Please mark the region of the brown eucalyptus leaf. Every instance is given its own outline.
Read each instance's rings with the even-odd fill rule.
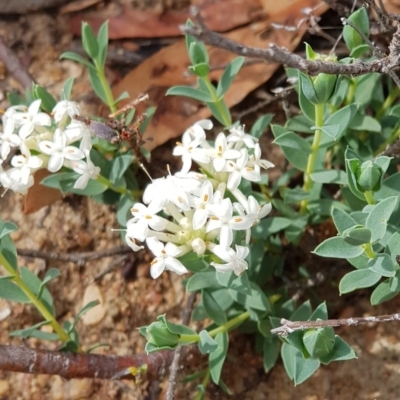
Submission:
[[[157,107],[156,112],[146,131],[145,138],[153,138],[145,147],[151,150],[172,138],[180,136],[185,129],[198,120],[209,117],[210,113],[208,109],[196,101],[181,97],[171,96],[165,97],[166,90],[175,85],[195,85],[196,79],[188,74],[189,60],[187,54],[184,39],[163,49],[146,60],[121,80],[114,88],[115,97],[125,91],[129,93],[131,99],[135,99],[141,94],[147,93],[150,99],[147,105],[151,104]],[[272,27],[271,23],[295,25],[305,17],[302,10],[307,7],[314,8],[318,6],[316,13],[321,13],[328,8],[320,0],[293,0],[283,2],[287,7],[280,6],[275,9],[272,1],[264,1],[264,6],[271,5],[269,17],[262,21],[254,22],[242,28],[229,32],[225,36],[247,46],[267,48],[271,43],[293,50],[301,40],[304,30],[293,31],[279,30]],[[243,66],[224,98],[229,107],[236,105],[250,92],[266,82],[279,66],[278,64],[267,64],[262,61]],[[225,66],[236,56],[232,53],[216,48],[208,48],[211,62],[211,66]],[[216,81],[220,79],[223,71],[220,67],[211,72],[211,78]]]

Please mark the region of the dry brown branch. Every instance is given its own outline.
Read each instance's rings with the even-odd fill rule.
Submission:
[[[148,355],[144,353],[125,357],[109,355],[63,352],[51,351],[40,349],[33,349],[22,346],[14,346],[0,345],[0,370],[19,372],[34,374],[43,374],[58,375],[66,379],[81,378],[115,379],[116,376],[123,379],[131,379],[152,381],[157,379],[166,372],[173,359],[174,355],[174,351],[163,351],[152,353]],[[138,371],[136,375],[129,373],[123,375],[119,375],[120,371],[128,369],[134,371]]]
[[[117,247],[101,251],[85,252],[68,254],[70,253],[44,252],[46,251],[37,250],[17,249],[17,254],[21,256],[33,258],[39,258],[48,260],[52,260],[68,262],[72,262],[82,264],[83,262],[95,260],[106,257],[109,257],[117,255],[129,254],[133,252],[128,246],[124,246]]]
[[[174,357],[170,368],[170,372],[167,391],[165,397],[166,400],[174,400],[175,396],[174,394],[180,361],[182,351],[182,347],[177,347],[174,352]],[[195,299],[196,299],[196,292],[193,292],[189,297],[185,308],[182,312],[182,325],[188,325],[189,323]]]
[[[393,314],[377,316],[363,317],[358,317],[343,319],[317,320],[319,321],[290,321],[283,318],[282,317],[281,321],[282,326],[272,329],[271,332],[273,334],[277,334],[281,336],[286,336],[289,334],[299,330],[311,329],[328,327],[349,326],[353,326],[370,323],[376,323],[394,321],[400,321],[400,313]]]
[[[269,62],[280,63],[289,67],[295,68],[312,75],[320,73],[351,75],[361,75],[373,72],[383,73],[387,74],[400,68],[399,61],[400,47],[398,41],[400,34],[400,25],[398,25],[390,46],[389,45],[390,54],[384,58],[367,62],[358,60],[352,64],[343,64],[320,61],[315,61],[307,60],[300,56],[292,53],[284,48],[280,48],[272,43],[269,48],[263,49],[243,45],[214,32],[210,31],[204,24],[196,7],[191,7],[191,13],[198,25],[192,26],[181,26],[181,31],[185,34],[191,35],[197,38],[206,44],[221,48],[231,52],[242,56],[260,59]]]
[[[18,58],[14,53],[4,42],[0,37],[0,59],[4,64],[9,73],[14,76],[15,79],[21,84],[24,89],[30,88],[32,86],[33,80],[25,69],[20,62]]]

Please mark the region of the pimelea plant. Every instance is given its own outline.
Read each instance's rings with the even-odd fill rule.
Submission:
[[[1,171],[0,182],[7,189],[23,194],[32,185],[35,171],[43,167],[56,174],[45,179],[44,183],[61,190],[91,196],[104,203],[110,191],[114,192],[113,202],[119,205],[117,216],[127,243],[135,252],[143,249],[145,243],[154,256],[150,272],[155,280],[166,270],[185,276],[183,282],[187,292],[201,292],[200,302],[194,308],[192,320],[203,321],[203,329],[198,333],[186,325],[171,323],[164,314],[151,324],[139,329],[147,340],[146,351],[151,352],[196,344],[201,352],[210,358],[207,368],[191,377],[203,379],[197,396],[201,398],[209,380],[230,391],[220,377],[229,346],[229,332],[237,328],[256,335],[256,349],[263,352],[265,370],[270,371],[280,354],[289,377],[297,384],[304,382],[323,364],[355,358],[355,352],[333,331],[342,322],[329,322],[326,303],[319,304],[313,311],[309,300],[298,306],[285,287],[271,286],[273,277],[284,278],[284,242],[298,244],[307,227],[332,219],[339,235],[323,241],[314,251],[319,256],[347,259],[355,269],[344,276],[339,285],[340,294],[376,285],[371,296],[371,304],[378,304],[400,293],[400,268],[397,262],[400,244],[398,203],[400,175],[392,158],[381,153],[399,137],[399,106],[394,104],[400,92],[389,84],[389,95],[384,97],[381,75],[371,74],[353,78],[323,74],[312,76],[288,68],[287,73],[297,93],[301,114],[289,118],[285,126],[271,124],[271,130],[290,166],[269,189],[267,170],[274,165],[263,159],[258,139],[272,120],[272,115],[264,115],[248,130],[238,122],[234,122],[223,97],[245,60],[241,57],[234,59],[225,69],[216,87],[209,79],[210,65],[206,47],[192,36],[186,36],[186,43],[191,65],[189,69],[197,78],[197,87],[173,87],[167,95],[182,95],[204,102],[222,127],[213,142],[206,139],[207,131],[213,127],[211,120],[198,121],[184,133],[172,153],[182,159],[182,171],[151,181],[143,193],[142,202],[137,201],[137,187],[130,168],[135,159],[134,154],[124,153],[118,146],[92,139],[89,125],[76,116],[80,114],[79,106],[69,100],[71,81],[66,84],[61,102],[56,103],[42,88],[34,87],[34,95],[38,98],[29,107],[13,106],[4,113],[0,153],[3,164],[13,148],[20,151],[10,159],[12,167]],[[8,235],[16,226],[3,222],[0,227],[0,260],[9,274],[0,280],[0,296],[14,301],[33,302],[56,333],[45,335],[35,326],[13,334],[62,341],[67,348],[79,349],[75,321],[62,328],[54,319],[51,296],[44,286],[59,273],[50,269],[42,282],[24,267],[17,268],[15,249]],[[114,114],[118,112],[105,80],[104,66],[107,43],[107,28],[103,25],[97,38],[86,24],[82,27],[83,44],[91,62],[69,52],[63,56],[87,65],[94,89]],[[369,24],[367,12],[362,8],[351,15],[343,34],[351,56],[340,61],[333,55],[319,55],[306,43],[307,59],[337,63],[353,63],[369,51],[368,40]],[[293,187],[290,178],[303,175],[303,186]],[[304,267],[299,265],[299,275],[310,277]],[[347,324],[362,323],[356,317]],[[78,316],[91,307],[94,303],[86,306]],[[278,215],[268,216],[273,208]],[[112,161],[104,156],[112,152]]]

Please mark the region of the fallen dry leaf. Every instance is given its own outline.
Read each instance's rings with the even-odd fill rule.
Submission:
[[[70,22],[72,33],[79,36],[81,33],[81,22],[86,21],[97,32],[100,26],[107,20],[109,21],[109,39],[134,38],[147,38],[181,36],[179,25],[185,24],[190,15],[188,9],[180,11],[171,10],[164,12],[150,9],[146,10],[140,10],[134,9],[127,5],[123,5],[122,7],[115,11],[115,7],[110,8],[113,15],[107,15],[107,10],[103,11],[100,15],[91,13],[78,15],[71,17]],[[201,14],[210,29],[220,32],[224,32],[247,23],[261,17],[262,8],[258,0],[221,0],[217,2],[200,2]],[[229,14],[229,18],[225,17]]]
[[[39,169],[34,175],[35,184],[30,188],[24,198],[24,206],[23,213],[26,214],[33,213],[39,210],[44,207],[52,204],[56,201],[62,199],[63,197],[62,193],[58,190],[47,187],[39,183],[52,173],[45,169]]]
[[[128,92],[131,99],[135,99],[138,95],[146,93],[149,95],[149,102],[157,107],[156,112],[146,131],[145,138],[154,138],[145,147],[151,150],[170,139],[181,135],[184,130],[196,121],[210,116],[209,110],[198,102],[186,98],[173,96],[165,97],[165,93],[168,88],[175,85],[194,85],[196,81],[194,77],[187,74],[189,63],[184,40],[180,41],[163,49],[146,60],[117,84],[114,89],[114,95],[118,96],[124,91]],[[319,0],[295,0],[283,1],[276,7],[276,1],[264,0],[263,5],[270,10],[268,18],[264,21],[254,22],[247,26],[228,33],[227,37],[245,45],[261,48],[267,48],[272,43],[292,50],[296,47],[305,31],[297,31],[277,30],[271,27],[271,23],[295,26],[305,17],[302,11],[305,7],[317,8],[316,14],[324,12],[328,7]],[[279,65],[260,62],[243,67],[224,98],[230,108],[240,102],[248,93],[267,81]],[[226,51],[216,48],[208,48],[212,67],[227,64],[236,56]],[[223,70],[219,69],[211,72],[211,79],[216,81],[220,79]]]

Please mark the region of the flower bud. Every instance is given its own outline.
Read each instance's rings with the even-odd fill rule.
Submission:
[[[370,160],[366,161],[360,166],[356,169],[356,174],[358,189],[363,192],[368,191],[372,191],[376,192],[380,189],[381,183],[383,176],[383,172],[380,166],[374,163]]]
[[[181,335],[172,333],[168,330],[167,325],[162,321],[159,320],[149,325],[146,329],[146,338],[148,342],[155,346],[160,347],[175,347],[178,343]]]

